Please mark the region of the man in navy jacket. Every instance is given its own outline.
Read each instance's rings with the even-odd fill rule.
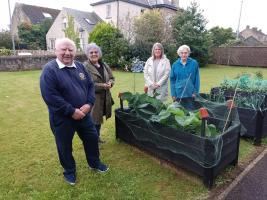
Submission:
[[[55,138],[59,159],[61,164],[64,169],[63,175],[65,180],[71,185],[75,185],[76,181],[76,168],[75,161],[72,154],[72,140],[76,131],[81,140],[82,140],[89,168],[103,172],[107,171],[108,167],[100,161],[99,156],[98,136],[90,115],[90,112],[95,100],[95,96],[94,85],[89,74],[81,63],[74,60],[76,49],[75,43],[71,40],[66,38],[56,40],[55,49],[56,59],[47,63],[44,68],[40,78],[40,83],[41,93],[44,100],[48,107],[49,113],[50,126]]]

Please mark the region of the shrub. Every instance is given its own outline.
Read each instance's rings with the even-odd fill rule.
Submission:
[[[7,56],[12,55],[12,50],[3,48],[0,48],[0,56]]]
[[[130,62],[128,54],[129,54],[129,46],[127,42],[123,37],[123,36],[117,28],[110,24],[103,22],[96,25],[91,33],[90,32],[89,38],[89,42],[94,42],[101,47],[103,55],[103,60],[107,63],[112,67],[121,67],[121,68],[128,64]]]
[[[164,43],[164,41],[168,38],[169,38],[168,34],[170,34],[169,28],[167,25],[166,21],[164,21],[164,15],[160,11],[155,9],[156,10],[147,10],[136,18],[134,22],[134,29],[135,39],[133,47],[133,55],[138,58],[142,60],[147,60],[151,55],[151,51],[153,44],[157,42]],[[168,43],[170,42],[169,40]]]

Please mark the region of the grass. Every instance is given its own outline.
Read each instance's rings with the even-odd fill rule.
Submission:
[[[0,199],[99,199],[171,199],[202,199],[210,193],[203,185],[200,178],[190,173],[180,170],[176,171],[162,165],[159,161],[128,145],[115,140],[114,116],[104,123],[102,131],[103,139],[108,142],[100,147],[102,160],[110,165],[110,171],[105,174],[94,173],[88,170],[81,141],[75,135],[74,142],[74,156],[76,160],[78,177],[78,184],[73,188],[64,182],[62,176],[62,170],[59,164],[54,139],[49,127],[47,108],[40,97],[39,82],[40,71],[27,71],[25,72],[0,72],[0,178]],[[261,70],[267,78],[267,70],[256,68],[234,68],[219,66],[211,66],[201,69],[201,84],[202,92],[208,92],[209,88],[218,84],[224,75],[234,76],[242,71],[253,72]],[[125,91],[134,91],[142,92],[144,83],[143,74],[135,74],[115,71],[116,84],[112,90],[115,103],[114,109],[119,107],[117,93]],[[241,140],[240,159],[244,160],[256,148],[248,142]]]

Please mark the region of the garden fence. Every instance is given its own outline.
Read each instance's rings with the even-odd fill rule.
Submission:
[[[240,46],[237,46],[233,47],[222,47],[214,48],[212,51],[211,63],[216,64],[224,65],[237,66],[242,66],[263,67],[267,67],[267,46],[258,47]]]

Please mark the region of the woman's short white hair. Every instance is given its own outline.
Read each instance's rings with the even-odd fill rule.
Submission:
[[[89,53],[91,49],[97,49],[99,55],[99,59],[102,58],[102,52],[100,47],[95,43],[90,43],[86,45],[85,50],[86,51],[84,51],[87,57],[88,57]]]
[[[178,48],[177,53],[180,57],[180,53],[185,50],[188,52],[189,55],[191,52],[190,47],[187,45],[182,45]]]

